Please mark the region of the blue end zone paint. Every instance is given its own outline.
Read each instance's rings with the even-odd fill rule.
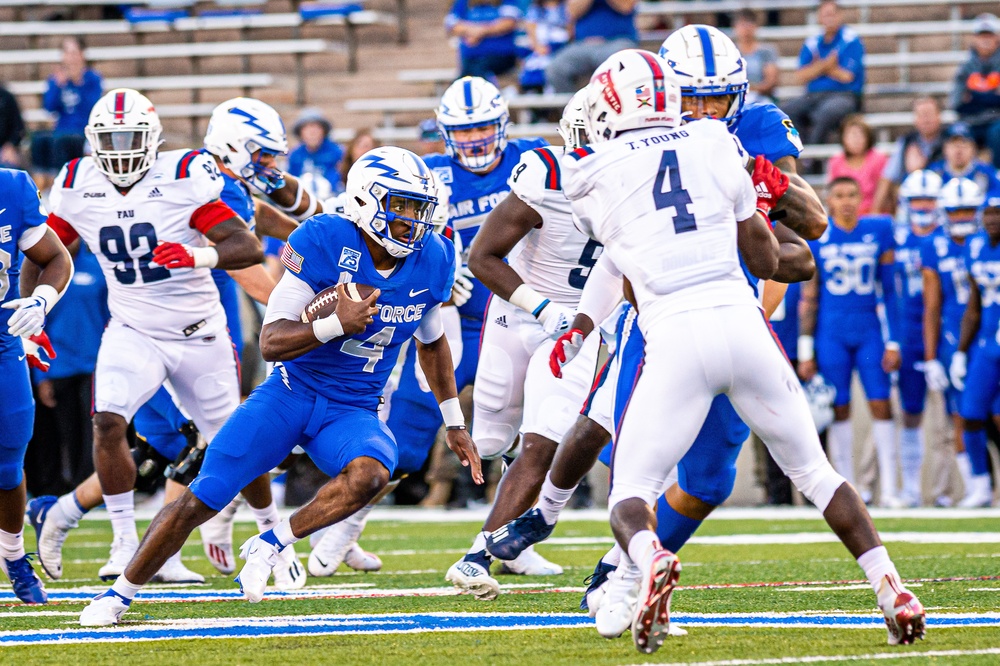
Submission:
[[[174,620],[155,621],[151,623],[128,622],[122,627],[102,629],[62,629],[0,632],[0,646],[23,645],[223,638],[251,638],[379,633],[414,633],[452,631],[518,630],[593,627],[593,621],[584,614],[502,614],[419,613],[414,614],[358,615],[332,615]],[[676,614],[673,619],[682,626],[799,627],[877,629],[885,626],[880,615],[804,615],[776,614]],[[975,627],[1000,626],[1000,613],[982,615],[960,614],[930,616],[927,621],[929,627]]]

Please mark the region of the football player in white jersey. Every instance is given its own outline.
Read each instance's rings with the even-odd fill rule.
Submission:
[[[124,432],[137,409],[167,380],[206,439],[210,440],[239,403],[238,373],[218,292],[209,269],[235,270],[261,263],[261,244],[238,215],[219,199],[224,182],[210,154],[194,151],[158,152],[161,125],[151,102],[133,89],[116,89],[104,96],[92,111],[86,133],[93,155],[66,164],[52,190],[49,223],[66,245],[81,237],[95,252],[107,278],[112,319],[104,335],[95,372],[94,458],[113,528],[134,527],[133,491],[136,469]]]
[[[633,623],[633,637],[639,651],[653,652],[662,644],[669,626],[669,600],[681,568],[677,556],[661,547],[655,532],[655,504],[669,473],[693,442],[715,395],[726,393],[741,416],[766,443],[774,457],[807,498],[815,504],[863,568],[875,590],[885,581],[899,610],[891,620],[906,623],[904,634],[923,635],[924,609],[904,588],[856,491],[833,470],[820,447],[807,404],[793,372],[771,336],[739,264],[740,248],[750,273],[767,280],[778,267],[779,249],[765,216],[756,211],[758,196],[745,169],[745,152],[723,123],[709,119],[681,127],[680,90],[669,64],[649,52],[622,50],[599,67],[589,86],[587,123],[593,146],[574,151],[563,162],[564,189],[581,230],[605,244],[605,251],[629,282],[645,343],[644,360],[622,416],[612,461],[614,481],[609,500],[613,533],[625,552],[622,563],[639,567],[642,577]],[[788,187],[784,176],[763,183],[775,199]]]
[[[579,363],[558,379],[550,373],[548,359],[555,340],[573,317],[582,289],[603,247],[574,228],[569,202],[562,192],[560,159],[563,152],[581,147],[583,133],[582,96],[579,92],[568,104],[559,125],[565,149],[546,147],[525,152],[507,180],[512,192],[491,213],[477,235],[470,253],[470,269],[493,293],[484,322],[474,396],[473,436],[482,458],[495,458],[510,452],[520,432],[521,439],[515,459],[503,477],[490,514],[466,555],[448,570],[446,580],[481,599],[492,599],[499,593],[499,583],[490,574],[491,557],[486,550],[486,537],[533,503],[560,440],[574,422],[594,376],[601,335],[592,335],[582,344]],[[538,557],[531,549],[518,557]],[[538,314],[551,309],[544,318]]]

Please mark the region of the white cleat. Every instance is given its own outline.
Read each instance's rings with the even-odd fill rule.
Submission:
[[[101,567],[98,573],[101,580],[108,581],[114,580],[123,573],[126,567],[131,560],[138,548],[138,543],[129,540],[117,539],[112,543],[109,561]]]
[[[488,561],[478,555],[468,555],[450,567],[446,575],[446,580],[462,591],[473,594],[477,600],[493,600],[498,596],[500,589],[499,582],[490,576]]]
[[[47,496],[32,499],[27,506],[29,519],[35,530],[40,564],[51,580],[58,580],[62,575],[62,549],[65,541],[71,529],[77,527],[78,523],[71,523],[67,518],[55,497]]]
[[[604,638],[615,639],[631,628],[637,602],[641,577],[639,570],[634,567],[620,566],[610,574],[604,587],[604,594],[598,601],[598,607],[589,606],[594,613],[595,625],[599,634]]]
[[[355,542],[348,550],[344,558],[344,562],[347,566],[356,571],[369,572],[375,572],[380,571],[383,565],[381,560],[378,556],[363,549]]]
[[[925,612],[923,606],[916,597],[904,587],[898,577],[894,575],[886,575],[881,582],[877,596],[879,607],[883,612],[888,633],[888,645],[911,644],[917,639],[923,639],[925,635]]]
[[[82,610],[79,621],[80,625],[86,627],[100,627],[117,625],[122,616],[128,609],[131,602],[125,599],[113,591],[109,590],[92,600],[88,606]]]
[[[966,494],[957,506],[960,508],[987,508],[991,506],[993,494],[991,484],[991,477],[987,474],[972,476],[967,485]]]
[[[672,593],[679,579],[681,564],[675,554],[662,548],[654,553],[650,566],[644,571],[639,591],[639,600],[636,606],[632,626],[632,633],[635,646],[641,653],[650,654],[657,651],[669,633],[669,610]]]
[[[501,573],[510,573],[518,575],[531,575],[542,576],[559,575],[563,573],[563,568],[559,565],[548,560],[536,552],[533,546],[526,548],[515,560],[504,561]]]
[[[337,523],[325,529],[318,541],[312,547],[307,566],[310,575],[317,577],[328,577],[334,574],[355,542],[356,537],[346,520]]]
[[[235,571],[236,563],[233,548],[233,522],[240,503],[238,496],[217,514],[200,526],[203,547],[207,558],[220,573],[228,575]]]
[[[279,552],[277,562],[273,569],[274,583],[276,588],[283,591],[300,589],[305,586],[307,578],[306,570],[301,564],[294,549],[293,545],[289,545]]]
[[[275,566],[279,560],[279,551],[275,546],[261,539],[258,534],[249,539],[241,546],[240,555],[246,562],[235,580],[239,583],[241,591],[249,602],[254,603],[261,601],[268,581]]]
[[[165,584],[199,584],[205,582],[205,578],[200,574],[190,570],[183,564],[179,557],[173,557],[168,559],[156,574],[151,578],[150,582]]]

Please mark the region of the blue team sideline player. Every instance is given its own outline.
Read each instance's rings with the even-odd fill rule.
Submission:
[[[988,465],[986,420],[991,417],[1000,426],[1000,183],[995,178],[987,193],[982,215],[983,231],[969,237],[966,242],[966,263],[969,273],[969,300],[962,320],[958,350],[951,356],[950,373],[951,383],[962,392],[960,414],[963,421],[963,438],[971,469],[971,484],[960,506],[969,507],[989,507],[992,503],[993,490]]]
[[[282,258],[287,271],[272,294],[261,335],[262,356],[279,364],[225,425],[207,451],[201,472],[181,498],[161,511],[123,575],[83,611],[80,621],[85,627],[116,624],[141,586],[147,582],[170,554],[177,551],[193,529],[227,505],[246,483],[276,466],[299,444],[332,480],[320,489],[314,499],[272,529],[245,542],[241,554],[247,561],[238,578],[246,599],[259,601],[281,549],[363,508],[389,482],[398,456],[392,433],[377,417],[382,392],[404,340],[415,336],[420,362],[446,423],[448,444],[471,469],[475,482],[482,483],[479,460],[458,406],[452,361],[438,307],[451,298],[455,259],[453,245],[431,231],[431,218],[436,201],[427,165],[409,151],[388,147],[369,151],[348,172],[346,217],[325,214],[311,219],[291,235]],[[303,324],[300,316],[316,294],[337,284],[336,313]],[[375,286],[371,295],[357,302],[348,297],[344,281]]]
[[[835,179],[829,184],[827,201],[832,222],[824,236],[810,244],[817,263],[817,276],[803,287],[804,309],[801,324],[798,355],[800,378],[808,382],[819,371],[837,390],[834,406],[835,420],[828,430],[827,452],[836,470],[852,483],[854,479],[853,441],[850,417],[850,387],[853,370],[858,370],[872,414],[873,430],[877,453],[882,506],[898,506],[896,436],[890,405],[890,373],[899,370],[898,314],[893,273],[895,247],[891,218],[883,216],[857,217],[861,192],[855,180],[845,177]],[[877,308],[882,303],[888,330],[886,338]],[[877,292],[877,282],[881,288],[881,296]]]
[[[32,434],[35,410],[29,375],[29,365],[44,371],[49,367],[38,351],[41,346],[51,359],[55,354],[43,330],[46,315],[56,303],[69,284],[73,271],[72,259],[54,232],[48,229],[38,190],[27,173],[19,170],[0,169],[0,285],[0,385],[0,539],[0,567],[10,580],[17,597],[25,603],[46,603],[47,595],[24,550],[23,527],[26,504],[26,488],[23,473],[24,456]],[[22,255],[41,269],[37,284],[31,293],[19,299],[19,278]]]
[[[912,508],[921,504],[921,469],[925,437],[921,425],[927,388],[923,365],[925,357],[924,340],[924,313],[922,259],[922,249],[938,227],[940,217],[937,200],[942,184],[940,176],[928,170],[917,170],[910,174],[901,185],[899,194],[901,209],[906,225],[895,232],[896,242],[895,256],[900,328],[901,360],[898,376],[898,383],[903,413],[903,427],[900,439],[900,465],[902,473],[902,503]]]
[[[962,392],[950,383],[947,370],[958,345],[962,320],[969,297],[968,273],[965,262],[965,249],[967,237],[979,230],[979,210],[984,199],[973,181],[966,179],[954,179],[943,187],[937,203],[943,214],[943,226],[925,241],[922,251],[924,310],[924,339],[925,359],[924,370],[928,387],[932,390],[943,392],[946,411],[951,416],[954,426],[956,462],[968,493],[972,490],[970,462],[963,443],[962,420],[959,413]],[[951,506],[951,498],[945,494],[934,500],[938,506]]]

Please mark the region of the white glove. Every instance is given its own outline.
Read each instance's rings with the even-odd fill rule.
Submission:
[[[3,309],[15,309],[8,319],[8,329],[11,336],[17,336],[30,337],[41,333],[45,322],[47,304],[45,299],[36,295],[26,298],[15,299],[1,305]]]
[[[956,389],[960,391],[964,390],[964,378],[967,373],[967,356],[965,352],[956,351],[953,355],[951,360],[949,372],[951,383]]]
[[[941,392],[947,389],[949,385],[948,375],[942,363],[936,359],[925,361],[923,368],[927,386],[931,391]]]
[[[462,306],[470,299],[474,285],[471,279],[473,275],[466,265],[459,262],[456,265],[455,277],[452,292],[452,301],[455,306]]]
[[[546,334],[553,339],[557,339],[565,332],[569,329],[575,315],[574,311],[557,303],[550,301],[537,316],[537,320],[541,323]]]

